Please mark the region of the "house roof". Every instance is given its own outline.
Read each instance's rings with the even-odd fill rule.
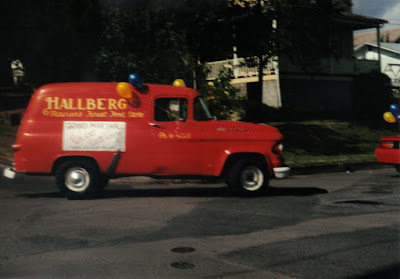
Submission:
[[[371,28],[381,27],[384,24],[389,22],[387,21],[382,19],[365,16],[351,13],[352,12],[346,11],[341,11],[336,13],[335,12],[334,19],[336,21],[352,25],[354,30],[366,29]]]
[[[380,48],[383,50],[389,51],[398,54],[400,54],[400,43],[387,43],[381,42],[380,44]],[[355,50],[358,50],[367,45],[367,46],[371,46],[377,48],[378,46],[377,42],[363,42],[365,43],[358,45],[360,46],[355,47]]]
[[[383,41],[393,43],[400,43],[400,28],[394,28],[396,29],[382,30],[381,30],[380,34],[381,38],[384,38]],[[375,32],[370,32],[366,33],[356,34],[354,36],[354,46],[356,46],[365,42],[376,42],[377,38],[377,33]]]

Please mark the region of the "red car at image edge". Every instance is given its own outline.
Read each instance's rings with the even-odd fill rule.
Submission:
[[[381,137],[379,147],[375,150],[375,154],[378,162],[388,164],[394,165],[397,171],[400,173],[400,135],[396,136],[385,136]]]

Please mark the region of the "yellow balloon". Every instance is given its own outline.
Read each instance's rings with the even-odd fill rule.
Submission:
[[[124,98],[126,99],[130,99],[132,97],[132,93],[131,88],[129,83],[123,82],[119,82],[117,85],[116,89],[119,95]]]
[[[385,112],[383,116],[384,120],[389,123],[394,123],[396,122],[396,118],[394,116],[391,112]]]
[[[185,87],[185,82],[181,79],[176,79],[173,83],[174,86],[183,87]]]

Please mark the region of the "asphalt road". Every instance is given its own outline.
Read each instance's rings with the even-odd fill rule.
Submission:
[[[245,198],[234,196],[223,184],[185,183],[174,183],[167,181],[149,184],[150,180],[125,178],[112,181],[103,198],[94,200],[68,201],[57,193],[53,178],[18,175],[14,181],[0,177],[0,278],[399,278],[400,250],[400,177],[393,168],[376,170],[295,176],[285,180],[275,180],[271,182],[271,191],[263,197]]]

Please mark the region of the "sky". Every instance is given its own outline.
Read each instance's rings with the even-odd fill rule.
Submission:
[[[353,13],[368,16],[387,20],[390,24],[385,24],[384,29],[389,29],[400,28],[400,0],[353,0],[353,4],[352,9]]]

